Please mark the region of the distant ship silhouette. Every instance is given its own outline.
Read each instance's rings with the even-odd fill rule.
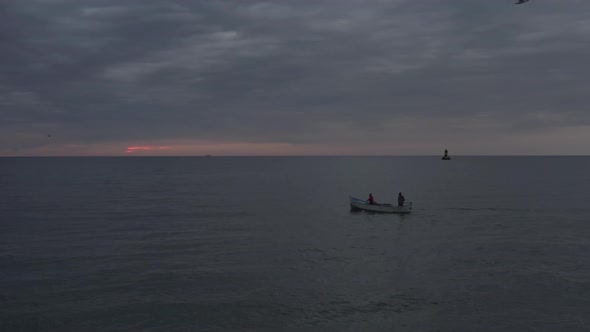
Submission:
[[[451,160],[451,159],[448,155],[448,151],[449,150],[445,149],[444,156],[440,159],[445,160]]]

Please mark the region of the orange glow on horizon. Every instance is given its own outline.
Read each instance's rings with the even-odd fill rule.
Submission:
[[[129,146],[126,150],[125,152],[128,153],[133,153],[138,151],[155,150],[162,150],[169,149],[169,147],[167,146]]]
[[[0,149],[0,156],[118,156],[122,155],[133,156],[201,156],[209,155],[220,156],[298,156],[359,155],[410,154],[415,151],[433,151],[436,147],[418,143],[409,144],[375,143],[328,143],[318,144],[314,143],[302,144],[279,142],[250,142],[228,141],[188,140],[175,139],[177,140],[163,140],[159,142],[118,142],[83,144],[78,143],[60,144],[54,144],[9,151]]]

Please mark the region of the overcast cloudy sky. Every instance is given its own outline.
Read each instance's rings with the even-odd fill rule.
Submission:
[[[0,5],[0,155],[358,155],[438,155],[447,147],[452,154],[590,154],[590,0],[532,0],[520,6],[513,0],[171,0],[1,0]]]

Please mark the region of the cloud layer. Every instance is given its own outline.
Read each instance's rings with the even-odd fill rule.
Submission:
[[[217,1],[21,0],[11,0],[0,2],[0,155],[123,155],[130,146],[164,146],[168,148],[137,151],[157,154],[437,154],[445,148],[464,154],[589,154],[590,127],[588,67],[585,60],[589,58],[590,2],[579,0],[552,1],[534,0],[516,7],[511,1],[467,0],[379,0]]]

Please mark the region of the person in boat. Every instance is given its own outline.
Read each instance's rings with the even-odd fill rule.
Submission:
[[[405,201],[405,197],[403,196],[401,192],[398,195],[398,206],[401,207],[403,206]]]
[[[367,200],[371,205],[375,204],[375,203],[372,193],[370,193],[369,196],[368,200]]]

